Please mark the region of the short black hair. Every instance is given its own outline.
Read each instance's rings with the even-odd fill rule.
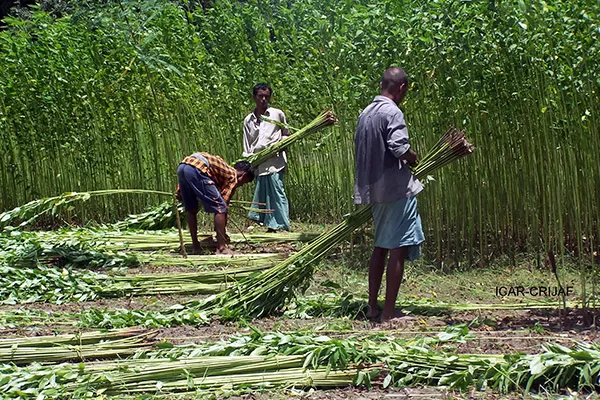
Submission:
[[[384,90],[389,90],[393,88],[398,87],[404,84],[408,86],[409,82],[408,80],[408,76],[405,71],[401,68],[396,66],[392,66],[385,70],[381,80],[381,88]]]
[[[241,172],[245,172],[250,179],[250,181],[254,181],[254,170],[251,163],[247,161],[239,161],[235,163],[234,168],[235,169]]]
[[[271,96],[273,95],[273,91],[269,84],[260,82],[262,83],[257,83],[253,88],[253,96],[256,96],[258,90],[266,90],[268,89]]]

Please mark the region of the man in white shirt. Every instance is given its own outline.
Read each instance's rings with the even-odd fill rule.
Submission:
[[[290,230],[289,207],[283,184],[284,171],[287,165],[287,159],[284,151],[280,151],[278,154],[258,166],[255,171],[256,179],[256,187],[253,202],[266,204],[260,207],[273,210],[270,214],[249,211],[248,217],[264,224],[269,231]],[[280,110],[268,106],[272,93],[271,87],[265,83],[259,83],[253,87],[253,97],[256,107],[244,120],[244,149],[243,156],[246,157],[256,153],[280,141],[289,135],[288,129],[262,119],[262,116],[281,123],[287,125],[285,114]]]

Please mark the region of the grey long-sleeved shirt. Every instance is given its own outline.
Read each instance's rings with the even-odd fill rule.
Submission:
[[[379,95],[360,114],[354,138],[356,167],[355,176],[354,199],[355,204],[383,203],[392,202],[417,195],[423,188],[422,184],[413,176],[408,166],[398,159],[410,148],[408,133],[402,112],[392,100],[384,96]]]

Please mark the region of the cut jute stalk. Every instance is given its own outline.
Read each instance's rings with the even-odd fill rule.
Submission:
[[[173,206],[175,211],[176,217],[176,222],[178,230],[179,239],[180,245],[180,252],[183,257],[183,258],[187,258],[187,253],[185,249],[185,244],[184,244],[182,228],[181,224],[179,211],[178,209],[177,198],[176,194],[173,194]]]

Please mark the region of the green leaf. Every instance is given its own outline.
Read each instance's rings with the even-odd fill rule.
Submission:
[[[389,374],[384,378],[382,385],[382,386],[384,389],[389,387],[392,381],[392,376],[393,375]]]

